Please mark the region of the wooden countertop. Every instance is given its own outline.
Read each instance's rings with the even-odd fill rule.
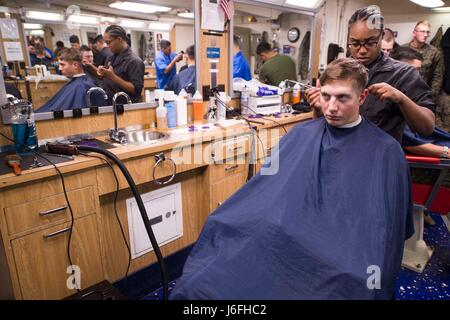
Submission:
[[[184,130],[181,128],[174,130],[159,130],[169,134],[168,137],[152,144],[142,144],[136,145],[132,144],[121,146],[109,150],[122,160],[144,156],[164,151],[171,150],[177,147],[181,147],[223,139],[250,133],[250,128],[246,125],[239,125],[235,127],[226,129],[215,127],[209,130],[200,131],[189,133],[179,133]],[[0,176],[0,189],[32,181],[50,177],[57,175],[57,173],[53,166],[46,166],[29,170],[23,170],[22,175],[16,177],[13,173],[5,174]],[[70,173],[81,170],[89,169],[104,164],[100,159],[81,156],[76,156],[75,160],[57,164],[58,169],[63,173]],[[304,114],[282,116],[278,118],[272,117],[254,119],[265,124],[254,124],[258,130],[279,126],[271,119],[282,125],[303,121],[312,118],[312,113],[306,113]]]

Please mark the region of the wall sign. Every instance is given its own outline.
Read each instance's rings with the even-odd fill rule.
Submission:
[[[7,61],[24,61],[24,59],[21,44],[20,42],[11,42],[5,41],[7,42],[3,42],[4,47]]]
[[[219,59],[220,57],[220,48],[216,47],[208,47],[207,50],[207,58],[210,59]]]

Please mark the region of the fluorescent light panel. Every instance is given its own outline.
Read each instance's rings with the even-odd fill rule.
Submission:
[[[49,12],[37,11],[27,11],[26,13],[26,17],[30,19],[40,20],[53,21],[63,21],[64,19],[63,15],[61,14]]]
[[[45,34],[43,30],[31,30],[30,33],[30,35],[43,35]]]
[[[98,17],[93,16],[79,15],[71,15],[68,17],[68,21],[71,22],[83,24],[87,24],[94,25],[98,24],[99,20]]]
[[[316,8],[322,0],[286,0],[285,4],[301,7],[308,8]]]
[[[193,19],[194,17],[194,13],[192,12],[182,12],[177,14],[179,17]]]
[[[137,20],[133,20],[123,19],[120,21],[120,25],[124,27],[131,28],[145,28],[145,24],[144,21]]]
[[[168,23],[154,22],[150,22],[149,24],[149,28],[153,30],[168,31],[171,29],[172,25]]]
[[[30,23],[24,23],[24,28],[28,30],[38,29],[42,29],[42,24]]]
[[[431,9],[434,11],[441,12],[449,12],[450,14],[450,7],[441,7],[437,8],[435,8]]]
[[[153,5],[140,3],[124,1],[117,1],[113,3],[108,6],[117,9],[130,11],[143,13],[147,13],[166,12],[170,11],[172,8],[168,7],[160,6]]]
[[[419,5],[425,7],[431,8],[440,7],[444,5],[444,2],[440,0],[410,0],[410,1]]]

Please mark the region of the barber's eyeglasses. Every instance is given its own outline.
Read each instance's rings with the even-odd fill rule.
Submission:
[[[379,43],[383,32],[381,32],[379,36],[375,39],[371,39],[367,41],[361,41],[363,42],[357,41],[353,41],[348,44],[349,48],[353,50],[358,50],[363,46],[367,49],[372,49],[376,47]]]
[[[110,40],[105,40],[105,43],[109,46],[113,41],[117,39],[118,38],[113,38]]]
[[[428,30],[415,30],[416,32],[424,34],[429,34],[432,33]]]

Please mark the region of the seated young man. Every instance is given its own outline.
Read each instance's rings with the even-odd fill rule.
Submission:
[[[200,236],[184,266],[183,273],[170,295],[170,299],[393,299],[396,277],[401,268],[404,240],[413,234],[408,167],[401,147],[391,136],[359,115],[359,109],[368,95],[366,88],[368,75],[365,67],[355,60],[346,58],[333,61],[320,77],[321,85],[320,104],[324,117],[299,124],[280,140],[279,153],[273,152],[264,169],[278,163],[278,172],[272,175],[258,174],[216,210],[208,219]]]
[[[82,108],[87,106],[86,99],[86,94],[89,89],[96,86],[86,75],[83,70],[82,59],[80,51],[77,49],[66,49],[58,56],[59,65],[59,69],[65,77],[70,78],[69,82],[64,85],[49,101],[35,112],[48,112],[60,110],[69,110],[77,108]],[[105,106],[107,103],[102,94],[98,91],[91,94],[91,106]]]

